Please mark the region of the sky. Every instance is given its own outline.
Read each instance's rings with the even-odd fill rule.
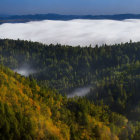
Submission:
[[[49,13],[66,14],[66,15],[71,14],[76,15],[74,14],[80,15],[91,14],[91,15],[110,14],[122,14],[131,13],[140,14],[140,7],[139,9],[140,4],[140,0],[0,0],[0,15],[11,14],[21,15],[22,14],[45,14]]]

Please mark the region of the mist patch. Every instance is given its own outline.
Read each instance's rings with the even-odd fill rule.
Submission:
[[[32,74],[36,73],[36,72],[32,67],[31,69],[30,65],[25,64],[20,67],[13,70],[14,71],[20,74],[21,75],[26,76],[26,77]]]
[[[91,87],[89,86],[87,87],[77,88],[72,92],[67,95],[68,98],[71,98],[77,96],[82,97],[87,95],[90,91]]]

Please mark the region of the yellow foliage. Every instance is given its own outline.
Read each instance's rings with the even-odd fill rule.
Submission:
[[[51,91],[46,92],[46,95],[48,95],[47,102],[43,102],[44,99],[41,98],[41,95],[35,94],[31,92],[33,91],[28,84],[26,85],[25,78],[23,77],[21,78],[17,73],[15,77],[11,76],[7,76],[4,72],[0,71],[0,80],[2,80],[0,87],[0,101],[1,101],[8,104],[14,108],[15,110],[19,109],[18,110],[22,111],[23,115],[28,116],[31,120],[33,122],[36,135],[36,139],[40,140],[41,139],[47,139],[56,138],[60,140],[70,140],[70,126],[67,125],[60,121],[61,117],[59,110],[64,103],[66,99],[64,100],[62,96],[58,96],[58,100],[54,100],[56,99],[50,95],[54,93]],[[74,124],[75,133],[76,132],[80,131],[81,135],[80,139],[93,140],[95,139],[94,134],[91,130],[95,128],[96,125],[99,129],[99,140],[118,140],[118,138],[111,133],[110,128],[105,125],[89,115],[87,117],[89,124],[90,125],[86,128],[85,126],[81,126],[77,123]],[[55,116],[56,122],[54,123],[51,118],[52,116],[53,118],[53,110],[51,111],[52,108],[56,108]],[[38,92],[40,91],[40,87],[36,84],[36,91]]]

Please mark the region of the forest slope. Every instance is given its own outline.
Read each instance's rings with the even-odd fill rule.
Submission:
[[[119,139],[123,140],[127,139],[134,140],[140,139],[140,122],[139,113],[140,115],[139,106],[140,100],[139,92],[140,78],[139,74],[140,68],[140,43],[128,43],[109,46],[105,45],[100,47],[96,46],[95,48],[88,47],[82,48],[80,46],[76,47],[58,45],[45,45],[35,42],[22,41],[18,40],[17,41],[4,39],[6,40],[0,40],[0,63],[11,68],[11,69],[27,76],[27,77],[22,76],[0,65],[0,85],[1,119],[0,135],[2,139],[22,139],[69,139],[73,140],[82,139]],[[67,94],[76,87],[90,86],[91,88],[90,93],[84,98],[77,98],[77,97],[69,99],[61,95],[65,93]],[[90,99],[92,101],[88,101],[86,98]]]
[[[135,63],[140,60],[140,42],[135,43],[131,43],[133,42],[122,44],[118,44],[110,46],[104,45],[100,47],[96,46],[95,48],[87,47],[83,48],[79,46],[77,47],[57,45],[45,45],[35,42],[22,41],[18,40],[17,41],[13,40],[7,40],[9,39],[2,40],[1,38],[0,43],[0,63],[27,76],[27,75],[31,75],[40,82],[43,81],[41,84],[54,88],[58,90],[62,93],[67,93],[75,88],[89,85],[94,84],[104,77],[104,75],[100,75],[101,71],[108,71],[113,68],[115,69],[119,66],[120,67],[125,64],[130,64]]]
[[[23,77],[0,65],[0,139],[15,139],[13,140],[20,139],[51,139],[49,140],[56,139],[68,140],[81,139],[111,139],[117,140],[119,135],[123,132],[124,128],[128,125],[128,120],[124,117],[118,114],[113,113],[109,110],[107,106],[96,106],[85,99],[79,98],[72,99],[68,99],[48,89],[43,89],[38,86],[35,81],[28,78]],[[115,127],[118,130],[116,134],[111,130],[111,126]]]

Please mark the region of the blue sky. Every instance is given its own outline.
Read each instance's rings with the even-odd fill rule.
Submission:
[[[45,13],[49,13],[68,14],[90,14],[94,15],[103,14],[112,14],[135,13],[139,13],[140,15],[140,0],[0,0],[0,14],[28,14]]]

